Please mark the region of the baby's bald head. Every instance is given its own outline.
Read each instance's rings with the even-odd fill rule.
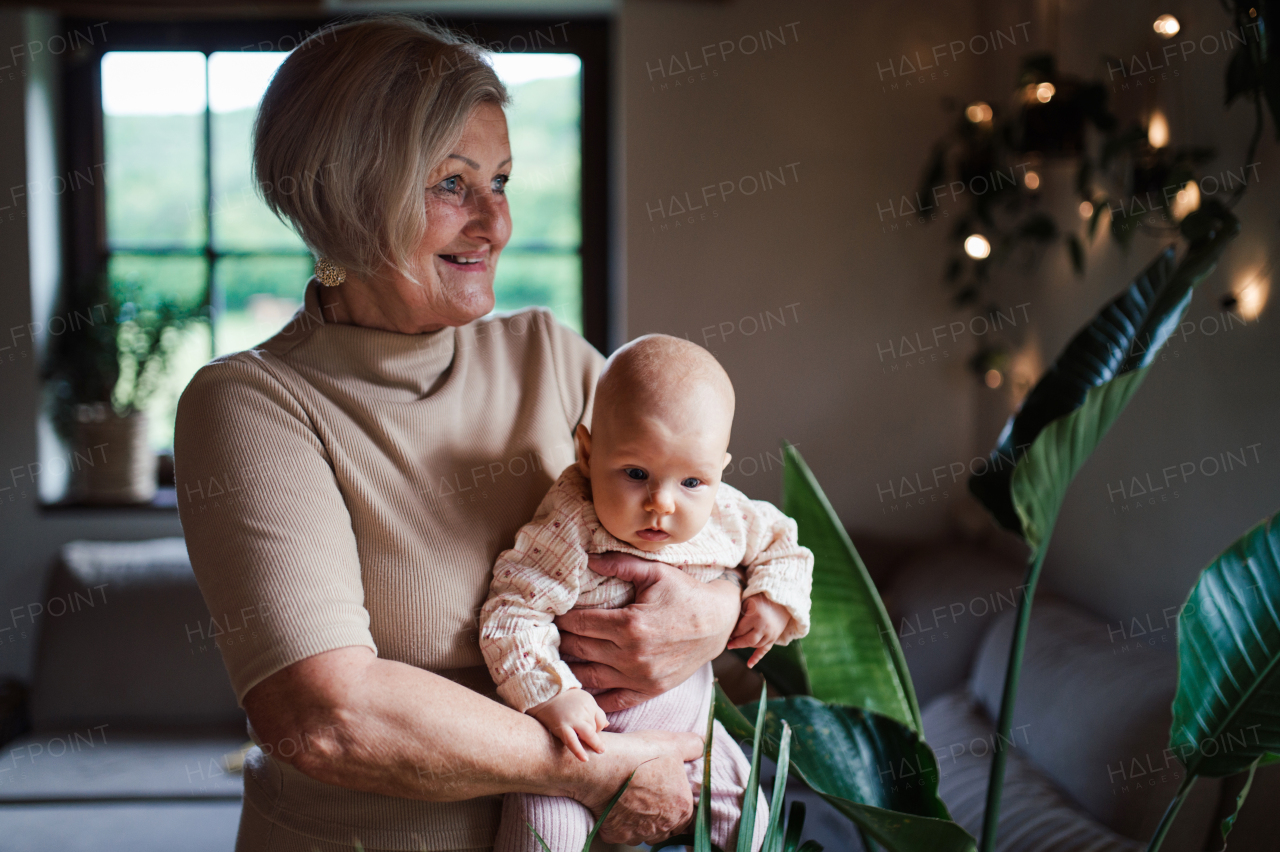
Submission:
[[[688,541],[704,527],[712,512],[723,471],[732,459],[727,451],[734,408],[734,391],[726,373],[706,350],[686,340],[664,335],[646,335],[622,347],[609,359],[598,383],[591,429],[580,423],[575,434],[579,470],[591,482],[592,502],[601,525],[613,536],[641,550],[654,553],[670,543]]]
[[[722,433],[725,448],[728,443],[735,403],[733,387],[726,372],[707,350],[685,339],[652,333],[627,343],[610,357],[598,383],[593,416],[593,431],[599,436],[602,429],[608,433],[614,425],[637,419],[657,419],[680,431],[692,430]]]

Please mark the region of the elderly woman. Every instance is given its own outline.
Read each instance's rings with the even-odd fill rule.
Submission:
[[[474,46],[410,19],[384,18],[329,29],[300,46],[281,66],[265,96],[255,130],[255,168],[269,207],[291,223],[320,260],[301,310],[281,333],[251,350],[217,359],[198,373],[181,398],[175,443],[181,517],[190,557],[211,613],[231,628],[218,643],[256,744],[245,764],[245,798],[237,850],[456,850],[491,849],[506,791],[573,797],[598,813],[634,771],[634,778],[600,833],[609,843],[654,841],[686,825],[693,801],[683,762],[700,756],[698,736],[672,733],[608,734],[605,753],[582,764],[538,723],[497,702],[476,641],[476,615],[485,598],[492,564],[572,457],[571,435],[589,416],[602,356],[543,309],[491,317],[495,268],[512,229],[504,190],[513,166],[504,115],[505,89]],[[572,613],[560,619],[564,646],[585,685],[602,689],[605,710],[623,709],[680,683],[722,650],[737,618],[740,591],[729,578],[704,585],[667,565],[622,557],[597,559],[592,567],[637,583],[637,602],[623,610]]]

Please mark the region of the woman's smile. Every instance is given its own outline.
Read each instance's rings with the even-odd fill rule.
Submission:
[[[441,253],[437,255],[450,268],[464,272],[485,272],[490,270],[491,266],[489,261],[490,249],[484,248],[479,250],[451,253]]]

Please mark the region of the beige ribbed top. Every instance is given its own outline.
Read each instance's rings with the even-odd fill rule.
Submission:
[[[310,283],[303,308],[281,332],[255,349],[217,359],[197,372],[179,403],[175,440],[179,511],[192,564],[214,621],[223,632],[216,638],[238,697],[275,671],[322,651],[363,644],[383,657],[415,665],[491,694],[493,687],[477,644],[477,619],[495,559],[530,517],[560,471],[573,460],[572,431],[587,417],[603,358],[545,310],[532,309],[426,334],[410,335],[326,322],[319,286]],[[354,791],[314,781],[270,756],[255,755],[246,766],[246,802],[282,826],[328,841],[349,843],[356,834],[366,847],[436,851],[491,847],[498,819],[500,796],[460,803],[431,803]]]

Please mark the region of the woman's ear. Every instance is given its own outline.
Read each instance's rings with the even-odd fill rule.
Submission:
[[[578,468],[584,477],[590,479],[590,470],[589,466],[591,447],[591,433],[585,425],[579,424],[575,431],[575,448]]]

